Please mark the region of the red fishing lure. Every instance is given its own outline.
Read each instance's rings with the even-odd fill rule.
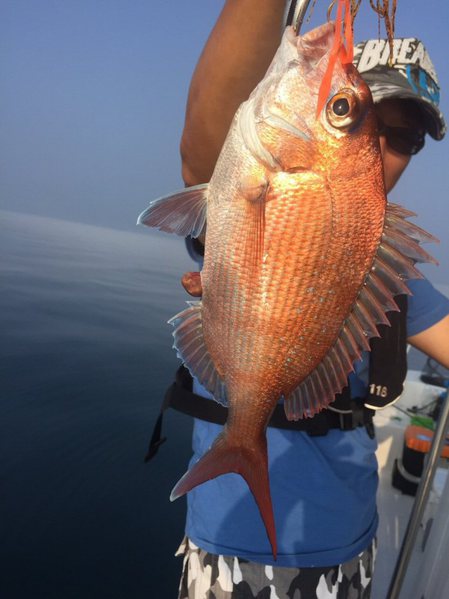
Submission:
[[[342,64],[351,64],[353,60],[353,35],[350,0],[338,0],[337,15],[335,25],[335,34],[333,46],[329,58],[328,66],[322,81],[319,91],[317,109],[317,115],[320,113],[328,98],[333,72],[338,57]]]

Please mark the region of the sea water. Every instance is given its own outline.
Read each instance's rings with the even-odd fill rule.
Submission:
[[[136,234],[43,218],[2,212],[0,216],[1,289],[0,300],[1,335],[0,378],[0,598],[5,599],[130,599],[176,598],[182,559],[173,556],[183,535],[185,500],[169,503],[169,492],[186,468],[190,453],[191,419],[171,410],[164,419],[167,440],[152,463],[144,464],[144,457],[165,388],[169,385],[178,364],[167,319],[185,307],[188,297],[179,283],[182,273],[195,267],[184,251],[183,240],[144,229]]]

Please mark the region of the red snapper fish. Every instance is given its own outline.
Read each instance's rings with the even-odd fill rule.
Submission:
[[[393,296],[409,292],[405,279],[421,277],[414,262],[434,261],[418,244],[434,238],[405,219],[413,213],[386,201],[376,121],[370,91],[353,65],[334,49],[335,26],[330,22],[300,37],[289,27],[265,77],[237,111],[209,184],[195,186],[153,201],[137,222],[184,236],[199,236],[207,221],[204,267],[201,274],[202,297],[170,320],[174,327],[174,347],[193,376],[212,393],[214,399],[229,408],[226,425],[206,454],[177,483],[170,498],[175,499],[206,481],[231,471],[244,477],[257,503],[276,558],[276,537],[268,474],[266,428],[277,402],[283,397],[287,419],[312,417],[329,404],[347,383],[347,377],[363,350],[370,350],[369,339],[379,335],[376,324],[389,324],[385,312],[398,309]],[[321,84],[328,77],[324,100],[319,100]]]

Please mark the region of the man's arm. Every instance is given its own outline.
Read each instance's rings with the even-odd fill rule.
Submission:
[[[280,42],[285,4],[285,0],[227,0],[216,24],[205,46],[196,68],[190,85],[185,124],[181,142],[182,174],[187,186],[209,182],[233,117],[238,107],[249,95],[256,85],[263,77]]]
[[[440,363],[445,367],[449,369],[449,314],[446,317],[427,329],[419,333],[408,338],[408,342],[415,347]]]

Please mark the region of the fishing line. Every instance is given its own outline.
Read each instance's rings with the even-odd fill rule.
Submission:
[[[393,66],[393,43],[395,31],[395,19],[397,7],[397,0],[392,0],[391,7],[390,6],[390,0],[370,0],[371,7],[378,16],[378,36],[380,40],[380,22],[382,18],[384,20],[387,37],[390,49],[389,60],[389,66]]]
[[[381,38],[381,20],[384,20],[386,33],[390,49],[389,60],[390,66],[392,66],[393,60],[393,43],[395,31],[395,20],[397,8],[397,0],[369,0],[371,7],[378,17],[378,37]],[[290,4],[286,21],[286,25],[292,25],[298,35],[310,4],[310,10],[306,22],[309,23],[312,17],[317,1],[318,0],[292,0]],[[360,8],[362,0],[349,0],[352,26]],[[327,20],[330,21],[333,9],[338,0],[332,0],[327,10]]]

